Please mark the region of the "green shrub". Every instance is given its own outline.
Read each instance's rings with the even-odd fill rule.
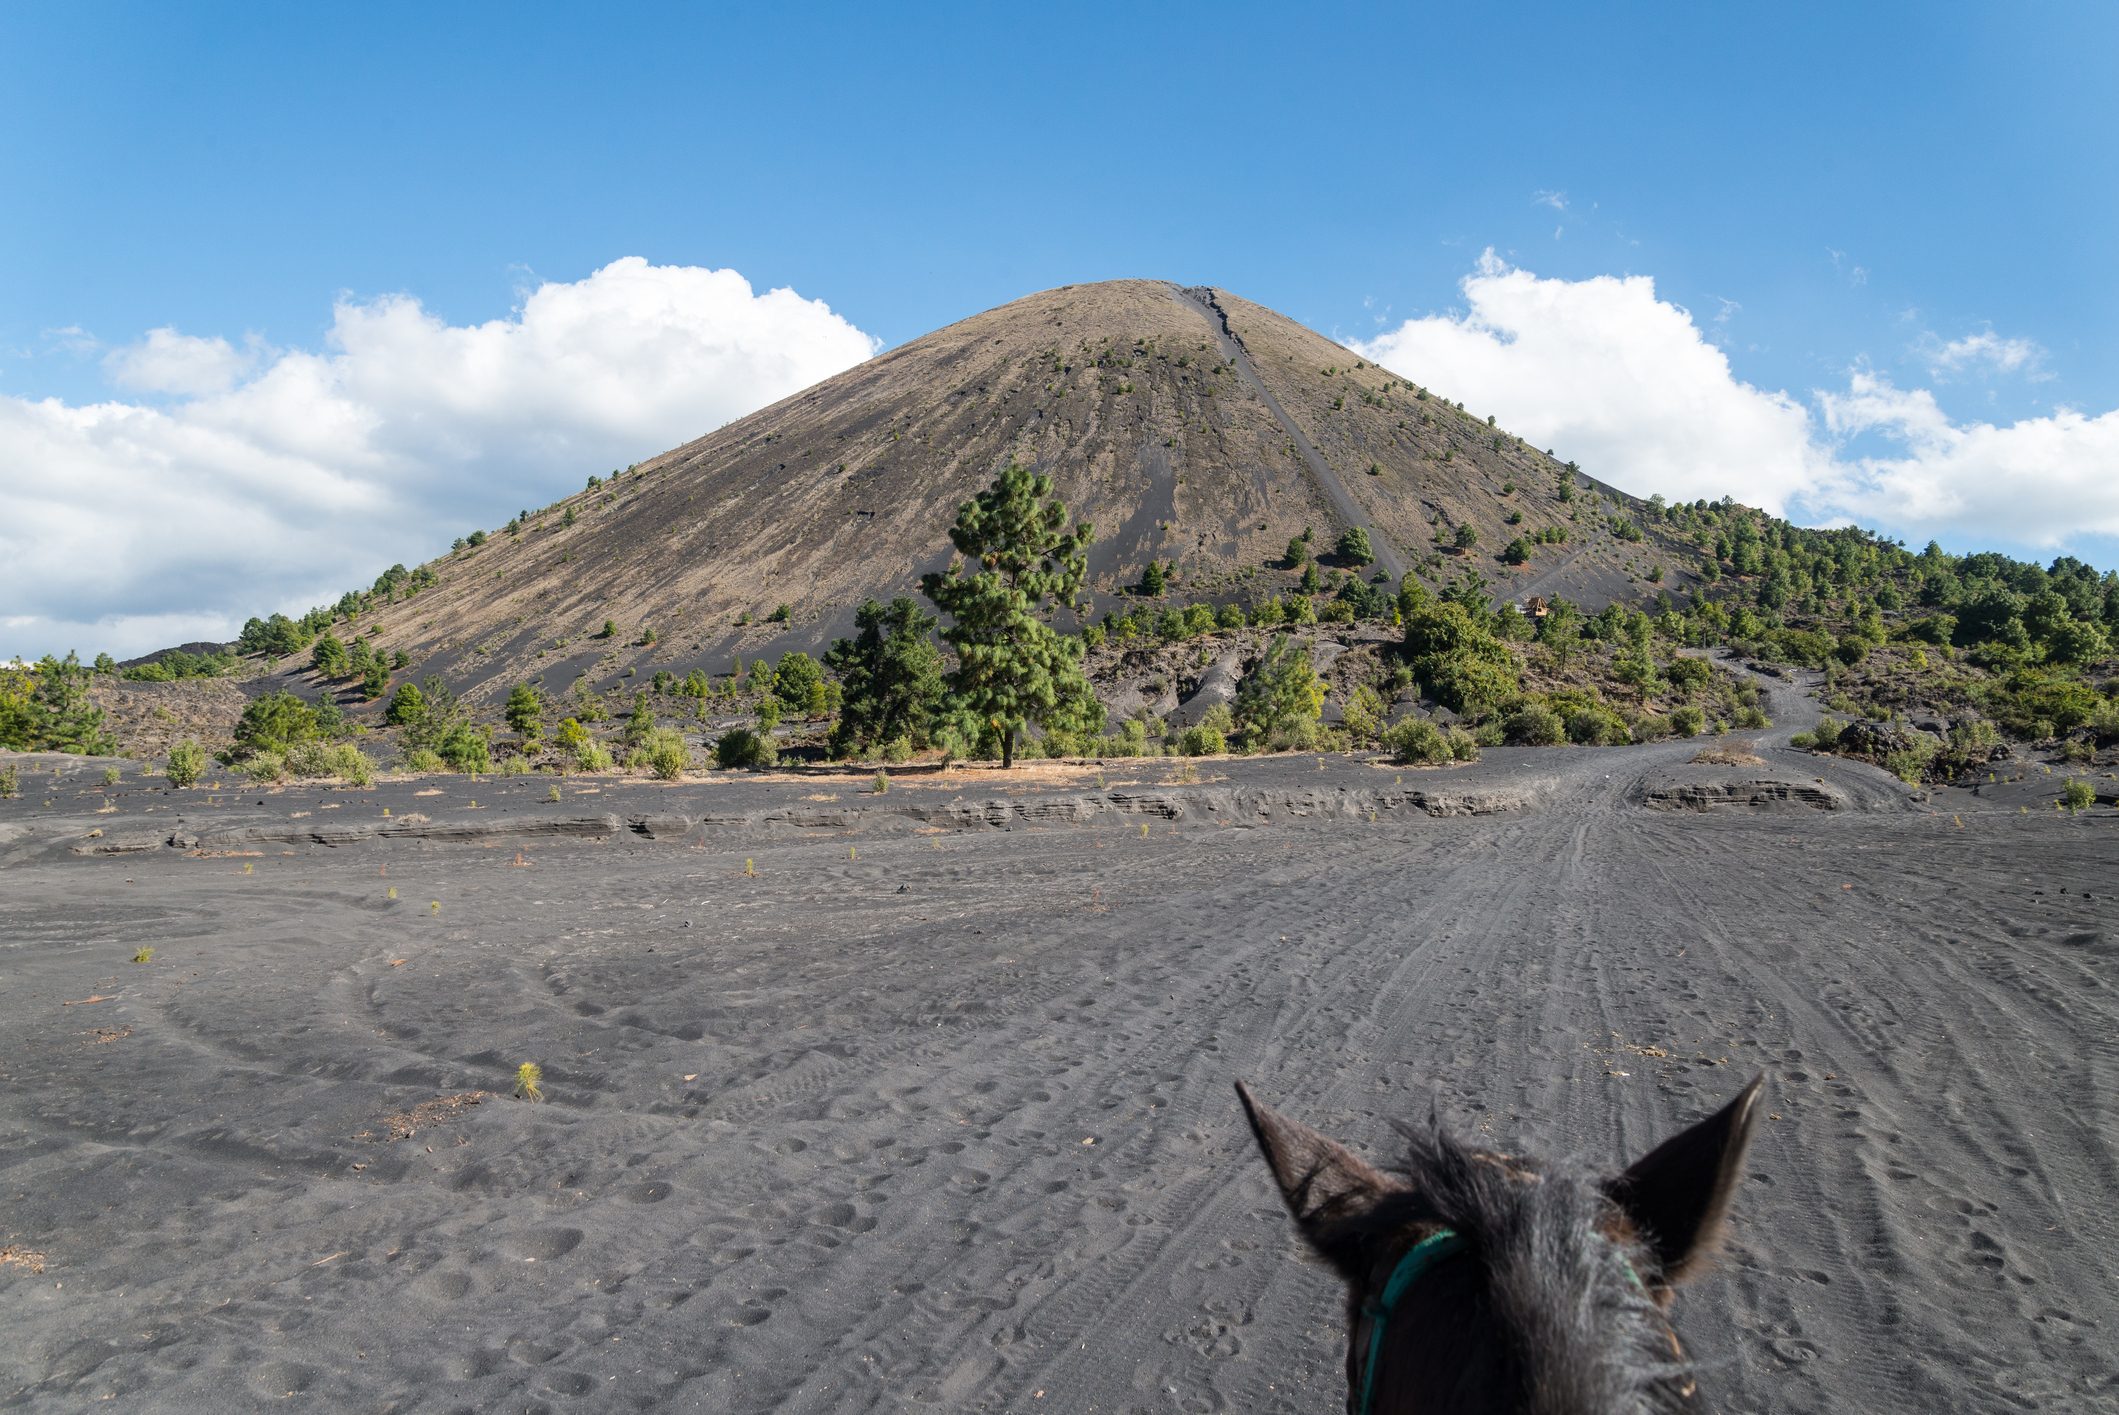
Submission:
[[[290,746],[314,740],[320,735],[321,725],[318,710],[294,694],[276,690],[250,702],[246,707],[234,731],[231,753],[237,760],[265,752],[281,752]]]
[[[1686,705],[1675,708],[1667,717],[1672,733],[1687,738],[1698,735],[1705,725],[1704,712],[1696,706]]]
[[[609,770],[613,763],[611,753],[600,743],[589,739],[576,749],[572,757],[575,766],[582,771],[597,772]]]
[[[438,773],[446,769],[446,765],[437,753],[429,748],[413,748],[403,753],[400,763],[400,769],[407,774],[425,775]]]
[[[1274,640],[1256,669],[1240,683],[1234,711],[1250,746],[1279,745],[1285,747],[1313,740],[1326,690],[1310,665],[1306,646],[1282,635]]]
[[[2096,795],[2094,788],[2086,781],[2077,777],[2071,777],[2063,784],[2061,801],[2063,806],[2072,813],[2087,809],[2095,803]]]
[[[1590,706],[1571,712],[1566,719],[1566,730],[1569,741],[1582,745],[1607,745],[1625,743],[1631,739],[1624,721],[1606,707]]]
[[[564,751],[576,755],[591,742],[590,734],[578,719],[569,717],[562,720],[556,732],[557,745]]]
[[[678,780],[690,765],[691,755],[681,733],[673,729],[659,728],[652,733],[645,748],[648,764],[658,778],[665,780]]]
[[[528,760],[524,755],[516,754],[504,758],[496,770],[497,775],[508,777],[530,774],[532,769]]]
[[[1412,606],[1406,616],[1403,647],[1413,672],[1432,698],[1458,712],[1477,716],[1489,711],[1518,690],[1516,661],[1505,643],[1490,631],[1468,607],[1454,601],[1428,599]]]
[[[1558,714],[1541,703],[1530,703],[1509,714],[1503,722],[1504,741],[1512,745],[1537,746],[1555,745],[1566,739],[1565,726]]]
[[[374,784],[373,762],[352,743],[344,743],[331,748],[329,757],[330,773],[354,786],[364,788]]]
[[[1830,716],[1823,716],[1811,733],[1816,750],[1829,753],[1836,749],[1844,724]]]
[[[10,799],[19,795],[19,778],[18,769],[12,764],[0,766],[0,799]]]
[[[1227,753],[1227,742],[1224,733],[1219,729],[1202,725],[1185,728],[1179,738],[1179,749],[1184,756],[1191,757],[1221,755]]]
[[[1479,760],[1481,744],[1478,735],[1459,726],[1451,726],[1446,733],[1452,755],[1458,762],[1472,762]]]
[[[1916,733],[1907,747],[1887,754],[1882,765],[1909,785],[1919,785],[1924,778],[1928,765],[1934,758],[1940,745],[1936,738]]]
[[[736,727],[723,734],[714,745],[715,764],[722,769],[767,769],[776,764],[777,755],[769,737],[747,728]]]
[[[283,782],[289,774],[284,757],[279,751],[265,750],[254,753],[242,762],[238,769],[250,780],[263,784]]]
[[[1365,744],[1376,739],[1385,724],[1387,709],[1379,693],[1373,687],[1362,685],[1355,688],[1348,696],[1343,706],[1343,721],[1350,736],[1356,743]]]
[[[452,725],[435,749],[451,769],[468,775],[491,771],[490,745],[484,733],[467,722],[460,721]]]
[[[1438,765],[1458,760],[1449,735],[1434,723],[1424,718],[1409,716],[1388,729],[1383,735],[1383,744],[1395,761],[1417,765]]]
[[[1757,706],[1745,706],[1738,709],[1734,718],[1735,726],[1740,729],[1751,730],[1762,730],[1771,726],[1770,718]]]
[[[196,740],[186,739],[171,745],[165,774],[173,787],[187,788],[195,784],[203,774],[207,763],[207,753]]]

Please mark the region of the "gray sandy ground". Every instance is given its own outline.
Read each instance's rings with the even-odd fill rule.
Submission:
[[[1772,1089],[1724,1269],[1682,1300],[1679,1320],[1721,1408],[1739,1411],[2111,1410],[2119,1399],[2113,974],[2119,966],[2119,820],[1911,796],[1876,772],[1768,747],[1766,768],[1694,768],[1681,745],[1592,751],[1509,753],[1449,774],[1307,760],[1213,764],[1196,786],[1136,767],[1139,784],[815,800],[802,783],[617,789],[548,806],[543,781],[180,798],[126,786],[103,817],[71,778],[0,808],[0,1243],[41,1257],[0,1266],[0,1407],[157,1409],[1335,1411],[1344,1341],[1336,1285],[1301,1255],[1235,1108],[1231,1080],[1387,1159],[1391,1119],[1441,1110],[1492,1139],[1617,1162],[1766,1071]],[[543,1065],[546,1104],[507,1097],[520,1061]],[[484,1102],[398,1123],[417,1104],[478,1090]],[[74,854],[92,827],[132,853]],[[400,835],[364,839],[387,804]]]

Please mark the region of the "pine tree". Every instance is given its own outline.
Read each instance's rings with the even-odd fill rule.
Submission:
[[[825,664],[837,674],[843,689],[843,706],[832,736],[832,753],[842,757],[901,739],[916,747],[925,746],[944,693],[941,656],[927,638],[937,622],[908,597],[899,596],[886,605],[870,598],[857,609],[855,638],[837,640],[825,656]]]
[[[426,720],[428,708],[425,696],[416,684],[407,682],[397,688],[385,710],[384,721],[388,726],[416,727]]]
[[[334,680],[345,676],[350,666],[346,646],[327,629],[317,640],[313,649],[311,663],[313,669],[324,678]]]
[[[805,652],[793,651],[782,656],[773,674],[772,691],[788,710],[805,715],[814,715],[814,709],[820,706],[822,674],[814,659]]]
[[[922,577],[922,592],[954,622],[941,635],[959,656],[949,684],[956,703],[990,728],[1001,740],[1003,767],[1012,766],[1016,739],[1029,725],[1044,724],[1092,697],[1081,667],[1082,646],[1076,638],[1059,634],[1043,617],[1050,605],[1071,604],[1085,577],[1091,527],[1083,522],[1068,531],[1066,506],[1053,494],[1051,479],[1011,461],[989,489],[962,505],[949,536],[964,560]]]
[[[1341,559],[1357,566],[1364,566],[1373,562],[1375,558],[1372,546],[1365,527],[1355,526],[1345,531],[1338,540],[1336,552]]]
[[[653,734],[656,724],[654,714],[649,706],[647,694],[643,691],[636,694],[632,710],[622,731],[622,739],[626,747],[635,749],[644,747]]]
[[[1142,595],[1150,597],[1160,597],[1167,589],[1167,573],[1160,561],[1151,559],[1141,577],[1140,588]]]
[[[504,715],[509,727],[527,742],[533,742],[541,736],[541,719],[543,704],[537,690],[527,682],[520,682],[512,690],[504,705]]]
[[[71,651],[63,660],[46,655],[33,668],[19,710],[20,728],[0,728],[22,740],[3,743],[26,750],[48,750],[96,756],[116,754],[116,742],[104,732],[104,714],[88,697],[92,673]]]

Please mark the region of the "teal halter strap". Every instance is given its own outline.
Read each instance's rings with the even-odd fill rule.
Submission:
[[[1368,1415],[1373,1402],[1376,1374],[1388,1319],[1405,1293],[1418,1278],[1436,1263],[1462,1250],[1465,1242],[1454,1230],[1443,1228],[1414,1244],[1398,1261],[1377,1300],[1363,1309],[1371,1324],[1371,1336],[1361,1384],[1360,1415]],[[1625,1262],[1625,1271],[1630,1284],[1639,1292],[1647,1291],[1632,1262]]]
[[[1368,1415],[1373,1400],[1376,1372],[1389,1316],[1413,1282],[1435,1263],[1461,1250],[1465,1243],[1452,1229],[1441,1229],[1412,1246],[1398,1262],[1378,1299],[1364,1310],[1371,1321],[1371,1336],[1367,1360],[1363,1368],[1360,1415]]]

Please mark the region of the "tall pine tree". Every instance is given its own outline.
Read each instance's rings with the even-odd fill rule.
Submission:
[[[941,633],[959,659],[949,683],[954,700],[999,736],[1004,767],[1012,766],[1017,737],[1032,725],[1042,725],[1084,705],[1092,696],[1082,669],[1080,641],[1056,631],[1045,619],[1053,607],[1072,604],[1084,580],[1091,527],[1083,522],[1068,530],[1066,506],[1052,493],[1052,480],[1012,461],[988,489],[962,505],[949,536],[963,559],[921,578],[923,593],[954,622]]]

